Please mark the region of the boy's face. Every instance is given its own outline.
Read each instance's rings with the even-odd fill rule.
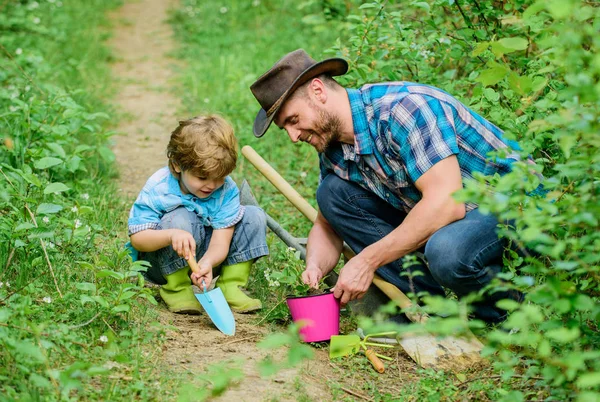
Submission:
[[[187,194],[192,194],[200,198],[208,198],[212,193],[223,185],[225,181],[225,178],[215,179],[211,179],[204,177],[199,177],[189,171],[180,171],[180,178],[179,182],[182,193]]]

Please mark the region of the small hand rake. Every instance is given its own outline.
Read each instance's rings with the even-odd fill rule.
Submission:
[[[400,343],[409,356],[422,367],[429,368],[459,371],[482,362],[481,351],[484,345],[470,332],[463,338],[448,336],[439,339],[432,335],[426,333],[417,335],[403,334]],[[316,220],[317,212],[301,195],[250,146],[243,146],[242,153],[262,175],[270,181],[275,187],[280,192],[306,217],[312,222]],[[401,308],[405,310],[408,318],[412,321],[418,323],[425,323],[429,317],[424,313],[414,313],[410,311],[413,303],[402,291],[392,284],[385,281],[375,273],[373,283]],[[344,256],[349,259],[355,254],[345,245]]]
[[[329,358],[335,358],[357,354],[362,347],[366,356],[376,371],[382,374],[385,370],[385,367],[383,363],[380,359],[389,360],[393,360],[392,358],[379,354],[368,348],[368,346],[373,346],[385,348],[394,348],[394,345],[371,342],[369,342],[369,338],[373,337],[391,335],[397,334],[394,332],[385,332],[387,333],[382,333],[367,335],[362,340],[359,336],[354,334],[350,335],[332,335],[330,342],[330,347]]]

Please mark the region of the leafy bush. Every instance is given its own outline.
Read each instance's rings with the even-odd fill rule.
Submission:
[[[600,318],[599,254],[600,234],[598,230],[600,161],[597,150],[600,143],[600,61],[598,57],[600,10],[597,3],[581,1],[538,1],[520,0],[515,2],[432,0],[394,4],[384,1],[365,3],[350,11],[343,22],[353,32],[352,36],[340,39],[328,52],[350,59],[350,72],[341,82],[352,87],[361,83],[394,80],[415,81],[443,88],[503,129],[508,138],[519,140],[524,161],[530,154],[535,160],[534,167],[518,162],[511,173],[501,177],[479,177],[458,195],[461,199],[475,200],[482,210],[516,222],[516,230],[503,229],[503,235],[534,253],[523,258],[513,255],[506,256],[508,271],[500,278],[527,293],[525,304],[502,301],[501,306],[513,312],[503,327],[488,332],[485,353],[494,357],[494,366],[506,378],[521,378],[521,385],[514,392],[500,394],[507,400],[538,398],[593,400],[600,399],[600,337],[597,324]],[[545,196],[532,197],[527,194],[540,183],[536,172],[544,174],[543,185],[549,191]]]
[[[9,1],[0,5],[0,101],[0,262],[0,395],[9,400],[68,400],[76,398],[111,400],[124,395],[150,399],[155,391],[144,385],[144,365],[138,356],[139,344],[153,340],[160,331],[142,328],[141,322],[148,317],[144,301],[156,303],[139,272],[147,268],[138,263],[133,264],[115,237],[115,227],[123,225],[115,186],[110,180],[115,176],[114,157],[107,144],[113,133],[105,130],[114,112],[99,98],[109,95],[108,52],[102,43],[105,12],[120,1]],[[137,374],[123,386],[100,380],[113,376],[119,377],[134,364]]]

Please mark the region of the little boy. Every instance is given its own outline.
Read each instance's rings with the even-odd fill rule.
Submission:
[[[237,142],[230,124],[218,115],[207,115],[182,121],[172,133],[167,149],[168,165],[154,173],[148,180],[131,209],[128,222],[130,238],[135,257],[150,262],[151,268],[145,273],[148,280],[161,285],[160,294],[170,311],[177,313],[200,314],[201,307],[192,290],[192,282],[201,288],[210,285],[214,268],[221,266],[220,276],[216,283],[221,289],[232,310],[239,312],[250,312],[262,308],[260,300],[248,297],[239,287],[247,284],[253,261],[269,253],[266,243],[266,216],[260,208],[240,205],[239,192],[234,181],[228,175],[235,169],[237,158]],[[190,267],[187,261],[192,258],[198,260],[198,270],[189,275]]]

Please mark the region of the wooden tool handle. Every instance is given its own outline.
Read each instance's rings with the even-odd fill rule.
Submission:
[[[187,259],[188,264],[190,267],[192,271],[192,272],[197,273],[200,271],[196,261],[195,256],[191,256],[191,257]]]
[[[371,363],[375,370],[380,373],[384,373],[385,369],[385,367],[383,363],[380,358],[376,356],[375,351],[374,351],[370,349],[365,349],[365,354],[368,359]]]
[[[274,185],[276,189],[284,195],[304,216],[314,223],[317,216],[317,211],[274,169],[250,146],[244,146],[241,153],[251,162],[254,167]],[[384,280],[375,273],[373,282],[376,286],[400,307],[404,309],[412,306],[412,302],[402,291],[392,284]],[[351,260],[356,254],[344,243],[343,253],[346,258]],[[425,320],[417,318],[416,314],[406,315],[413,321],[421,322]]]
[[[274,169],[250,146],[244,146],[242,149],[242,153],[262,175],[270,181],[295,207],[306,217],[312,222],[316,221],[317,211]]]

